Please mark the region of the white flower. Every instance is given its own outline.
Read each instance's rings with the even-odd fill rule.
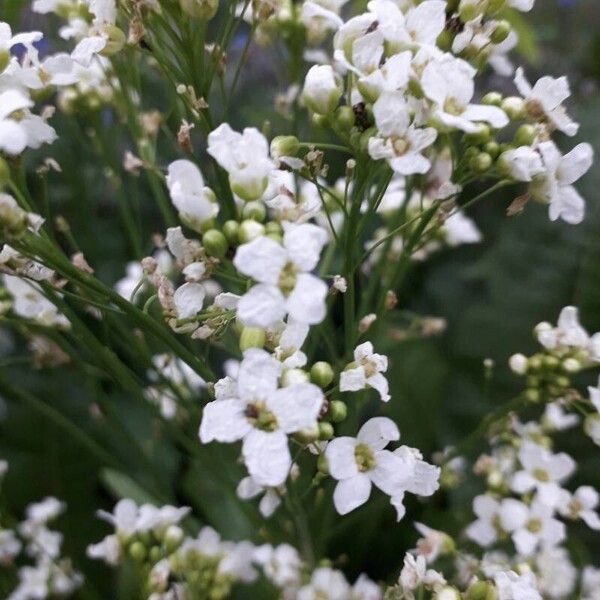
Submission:
[[[348,600],[350,592],[350,587],[342,572],[328,567],[321,567],[313,570],[309,584],[302,587],[298,592],[296,598],[298,600]]]
[[[342,82],[340,76],[328,65],[316,65],[311,67],[306,76],[303,91],[303,98],[306,105],[313,111],[319,114],[325,115],[330,113],[337,105],[343,90]]]
[[[478,131],[475,122],[481,121],[489,123],[492,127],[499,129],[504,127],[509,123],[509,119],[500,108],[493,106],[470,104],[474,91],[474,81],[475,69],[462,60],[447,54],[438,59],[430,61],[425,68],[421,79],[421,83],[424,93],[434,104],[433,116],[447,127],[459,129],[468,133]]]
[[[205,296],[205,289],[203,285],[198,283],[189,282],[182,285],[175,292],[173,298],[177,319],[186,319],[194,316],[202,310]]]
[[[5,564],[9,564],[12,560],[15,557],[21,552],[21,543],[13,530],[9,529],[0,529],[0,563]]]
[[[427,564],[424,556],[420,555],[416,557],[407,552],[404,558],[403,567],[400,574],[399,582],[404,592],[410,592],[422,584],[427,588],[433,588],[442,586],[446,583],[444,578],[441,574],[432,569],[427,569]],[[414,597],[410,594],[409,598]]]
[[[571,120],[567,114],[562,104],[570,95],[570,91],[567,78],[563,77],[556,79],[549,76],[541,77],[532,88],[526,79],[522,68],[518,68],[515,77],[515,84],[519,92],[525,99],[529,115],[538,120],[547,119],[556,128],[570,136],[575,136],[580,126]]]
[[[572,519],[582,519],[591,529],[600,530],[600,517],[597,511],[600,500],[598,492],[592,486],[581,486],[572,494],[564,490],[558,505],[558,511],[565,517]]]
[[[415,526],[417,530],[423,537],[419,538],[417,542],[417,547],[410,551],[415,554],[424,557],[427,563],[431,563],[435,561],[442,552],[450,537],[443,532],[429,527],[421,523],[415,522]]]
[[[204,444],[214,440],[227,443],[243,440],[242,453],[250,475],[257,484],[267,487],[276,487],[284,483],[291,467],[291,456],[289,451],[287,434],[314,427],[323,403],[323,394],[317,386],[309,383],[301,383],[278,389],[278,380],[282,367],[280,362],[263,350],[251,349],[246,352],[240,365],[237,382],[221,380],[221,384],[216,389],[217,399],[207,404],[204,410],[200,427],[200,439]]]
[[[537,584],[535,576],[531,571],[520,575],[512,571],[502,572],[495,575],[494,579],[498,593],[498,600],[543,600],[537,589]]]
[[[530,182],[538,175],[543,174],[545,170],[540,153],[528,146],[522,146],[506,151],[501,155],[500,160],[508,175],[518,181]]]
[[[582,591],[581,600],[596,600],[600,599],[600,568],[588,566],[583,569],[582,584]]]
[[[368,578],[365,574],[361,574],[352,587],[350,594],[350,600],[381,600],[382,594],[380,587],[374,582]]]
[[[333,497],[336,510],[343,515],[350,512],[367,501],[370,495],[372,484],[374,484],[385,493],[393,497],[402,493],[412,473],[398,455],[383,449],[392,441],[397,441],[401,436],[394,422],[385,417],[375,417],[366,422],[361,428],[356,438],[345,436],[334,439],[326,447],[325,454],[331,476],[338,481]]]
[[[443,228],[446,243],[451,247],[455,247],[464,244],[473,244],[481,242],[482,238],[482,234],[472,219],[468,217],[461,211],[456,211],[444,221]]]
[[[578,224],[583,220],[585,211],[585,201],[579,194],[572,184],[582,177],[589,169],[593,162],[593,149],[588,143],[579,144],[563,157],[553,142],[544,142],[539,145],[539,151],[542,157],[545,169],[544,173],[535,178],[530,187],[531,194],[536,200],[549,204],[549,217],[553,222],[559,218],[570,224]]]
[[[550,505],[555,505],[559,497],[561,488],[559,484],[566,480],[574,471],[576,465],[573,459],[565,453],[552,454],[549,450],[529,441],[525,441],[519,450],[518,457],[523,469],[515,473],[510,482],[511,489],[521,495],[536,490],[543,501]]]
[[[560,401],[556,401],[546,405],[543,418],[543,423],[548,426],[557,431],[562,431],[575,426],[579,423],[580,419],[578,415],[569,413],[565,411]]]
[[[358,87],[362,95],[370,99],[374,100],[378,98],[382,92],[389,91],[391,92],[403,89],[407,86],[410,74],[410,68],[412,56],[411,52],[406,51],[392,56],[379,68],[366,75],[359,78],[358,83]]]
[[[98,543],[89,545],[86,550],[86,554],[90,558],[103,561],[110,565],[118,565],[120,561],[122,553],[121,546],[117,535],[108,535],[103,540]]]
[[[238,305],[238,319],[247,326],[266,328],[282,320],[287,314],[298,323],[313,324],[321,322],[325,315],[325,300],[328,285],[310,273],[317,265],[320,253],[328,238],[326,231],[314,224],[289,224],[285,226],[282,246],[268,237],[260,237],[238,248],[233,261],[238,271],[251,277],[259,283],[242,296]]]
[[[272,515],[281,503],[280,492],[275,488],[267,488],[259,484],[249,475],[241,480],[236,489],[237,496],[243,500],[250,500],[262,494],[262,497],[259,504],[259,511],[263,517],[268,518]]]
[[[487,547],[498,540],[499,529],[507,533],[511,533],[523,525],[526,521],[528,510],[525,504],[513,498],[499,500],[488,494],[476,496],[473,503],[473,510],[478,519],[469,525],[465,532],[467,537],[483,547]]]
[[[512,539],[518,552],[524,556],[529,556],[539,547],[555,546],[564,540],[566,536],[566,529],[564,523],[554,518],[554,508],[545,503],[537,495],[528,509],[528,513],[524,521],[517,526],[512,533]]]
[[[308,0],[303,2],[300,17],[302,23],[306,26],[309,40],[312,43],[317,43],[321,41],[327,32],[336,30],[343,25],[343,21],[338,14],[339,9],[345,0],[335,2],[315,1]]]
[[[255,562],[261,566],[266,576],[278,587],[288,589],[293,588],[299,585],[301,577],[301,571],[303,564],[297,550],[288,544],[281,544],[275,547],[268,544],[255,548],[254,557]]]
[[[547,547],[541,549],[537,554],[535,558],[535,569],[538,580],[538,587],[540,592],[549,598],[556,600],[569,597],[573,591],[576,583],[578,574],[577,570],[571,562],[568,551],[562,547]]]
[[[166,180],[171,198],[179,213],[180,217],[185,224],[196,231],[201,232],[203,224],[217,216],[220,206],[216,203],[214,193],[209,187],[205,186],[201,172],[195,164],[188,160],[183,159],[175,161],[169,165]]]
[[[417,173],[425,173],[431,168],[431,163],[421,152],[432,145],[438,135],[434,128],[418,128],[411,124],[408,108],[401,92],[383,92],[373,106],[375,120],[379,135],[369,139],[369,154],[374,160],[386,159],[394,171],[401,175],[409,175]]]
[[[13,35],[10,27],[8,23],[0,21],[0,74],[3,70],[3,63],[7,63],[10,56],[10,50],[15,46],[21,44],[30,52],[35,55],[37,52],[34,47],[34,43],[42,39],[43,34],[37,31],[18,33]]]
[[[19,114],[23,109],[27,109],[34,105],[28,97],[16,90],[9,90],[4,92],[0,93],[0,149],[8,154],[13,155],[21,153],[28,146],[28,136],[26,128],[23,125],[22,120],[14,117],[15,114]]]
[[[269,146],[265,137],[256,128],[245,128],[242,134],[233,130],[227,123],[223,123],[209,134],[207,151],[228,174],[232,191],[238,196],[246,200],[255,200],[261,197],[268,184],[269,173],[273,170],[274,166],[269,157]]]
[[[369,387],[373,388],[378,391],[381,397],[382,401],[386,402],[390,400],[388,381],[382,373],[387,372],[388,364],[388,360],[386,356],[374,353],[372,342],[366,342],[356,347],[354,351],[354,363],[340,374],[340,391],[357,391]]]

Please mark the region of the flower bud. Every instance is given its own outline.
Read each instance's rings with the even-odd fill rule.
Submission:
[[[241,243],[247,243],[263,235],[264,235],[265,230],[264,226],[260,223],[253,220],[249,219],[244,221],[240,224],[239,231],[239,239]]]
[[[242,215],[244,219],[250,219],[255,221],[260,222],[264,221],[266,217],[266,210],[265,206],[262,202],[258,201],[251,201],[244,205],[242,211]]]
[[[349,106],[340,106],[336,111],[335,116],[335,120],[336,124],[339,128],[343,130],[347,130],[351,129],[354,125],[355,121],[355,117],[353,109]]]
[[[535,389],[527,389],[525,392],[525,397],[527,401],[532,403],[536,403],[540,401],[541,397],[539,390]]]
[[[313,365],[310,371],[310,375],[311,381],[323,389],[329,386],[332,381],[333,381],[334,375],[333,369],[329,363],[320,360]]]
[[[496,44],[500,44],[506,40],[509,35],[511,31],[511,27],[510,23],[506,20],[500,20],[497,25],[490,37],[492,43]]]
[[[213,18],[217,11],[219,5],[218,0],[178,0],[182,11],[191,17],[203,20],[209,20]]]
[[[303,370],[298,368],[285,370],[281,378],[281,383],[282,387],[288,387],[288,386],[300,383],[306,383],[310,380],[309,376],[307,372]]]
[[[338,400],[332,400],[329,404],[328,410],[326,415],[329,420],[334,423],[338,423],[344,421],[347,416],[347,406],[345,402]]]
[[[175,525],[170,525],[167,529],[164,536],[164,542],[167,552],[171,553],[175,551],[181,544],[184,538],[184,534],[183,530],[179,527]]]
[[[277,159],[283,156],[296,156],[300,148],[300,146],[298,138],[294,136],[277,136],[272,141],[270,145],[270,151],[272,158]]]
[[[471,133],[465,134],[465,140],[468,143],[477,145],[482,144],[486,142],[490,139],[490,127],[483,123],[479,123],[476,125],[477,129],[476,133]]]
[[[145,545],[139,541],[134,541],[129,548],[129,555],[137,562],[143,562],[147,555],[147,551]]]
[[[481,103],[485,105],[497,106],[500,107],[502,103],[503,99],[502,95],[498,92],[489,92],[482,97]]]
[[[600,445],[600,413],[595,413],[588,415],[585,419],[583,428],[585,432],[596,444]]]
[[[512,141],[513,145],[517,147],[522,146],[531,146],[535,139],[536,133],[535,129],[532,125],[528,124],[523,124],[516,131]]]
[[[440,589],[434,594],[433,598],[436,600],[461,600],[461,596],[459,592],[455,587],[447,586]]]
[[[491,167],[493,163],[493,158],[488,154],[483,152],[480,153],[469,161],[469,165],[472,170],[477,173],[482,173],[486,171]]]
[[[511,370],[515,373],[519,375],[523,375],[527,372],[528,366],[528,360],[526,356],[522,354],[518,353],[511,356],[509,360],[509,365]]]
[[[109,57],[121,51],[126,42],[126,36],[123,31],[114,25],[106,25],[104,28],[104,32],[107,37],[107,44],[100,52],[101,56]]]
[[[522,98],[515,96],[505,98],[501,103],[501,108],[507,115],[511,120],[516,120],[524,118],[526,114],[526,107],[525,102]]]
[[[214,229],[210,229],[203,234],[202,243],[208,255],[222,259],[226,255],[228,248],[228,243],[226,238],[221,231]]]
[[[10,56],[11,58],[10,52],[6,49],[1,49],[0,52],[0,74],[5,70],[8,65],[10,61]]]
[[[240,349],[243,353],[250,348],[263,348],[266,338],[265,330],[253,327],[244,327],[241,333],[239,343]]]
[[[580,371],[582,367],[581,363],[577,359],[573,358],[567,358],[563,361],[562,366],[565,371],[569,373],[576,373]]]
[[[479,15],[479,9],[477,0],[461,0],[458,11],[461,21],[465,23],[474,19]]]
[[[307,107],[318,114],[325,115],[329,114],[337,105],[342,94],[343,90],[342,82],[340,76],[328,65],[314,65],[308,72],[305,79],[303,94],[304,101]]]
[[[230,245],[236,245],[239,241],[239,235],[240,225],[237,221],[233,220],[229,220],[224,223],[222,228],[222,232]]]
[[[497,142],[492,140],[486,143],[483,148],[486,153],[490,155],[493,159],[495,159],[499,156],[500,152],[500,146]]]
[[[319,429],[316,423],[313,427],[307,428],[300,431],[294,434],[294,438],[296,439],[301,443],[307,444],[311,443],[315,441],[319,438]]]
[[[329,472],[328,465],[326,457],[324,453],[321,453],[318,458],[317,461],[317,468],[320,473],[327,475]]]
[[[270,234],[276,234],[281,235],[282,233],[282,228],[280,224],[278,222],[274,221],[269,221],[265,226],[265,232],[267,235]]]
[[[326,441],[332,439],[334,436],[334,429],[331,423],[323,421],[318,424],[319,434],[319,440]]]
[[[497,596],[497,592],[495,587],[492,583],[484,581],[478,581],[469,587],[466,594],[466,600],[496,600]]]

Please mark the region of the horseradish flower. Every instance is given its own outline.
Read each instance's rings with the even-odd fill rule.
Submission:
[[[305,79],[303,94],[303,98],[306,106],[316,113],[323,115],[328,114],[335,109],[343,92],[343,86],[340,76],[328,65],[314,65],[308,72]]]
[[[483,547],[488,547],[497,541],[500,533],[511,533],[523,525],[526,521],[528,510],[525,504],[513,498],[498,500],[489,494],[484,494],[476,497],[473,503],[473,511],[478,518],[466,528],[465,534],[470,539]]]
[[[325,451],[329,472],[334,479],[338,480],[333,497],[335,507],[340,515],[346,514],[368,501],[373,484],[392,497],[402,492],[411,474],[400,457],[385,448],[392,441],[397,441],[401,436],[394,422],[385,417],[375,417],[366,422],[361,428],[356,438],[345,436],[333,439],[327,446]]]
[[[528,116],[537,121],[548,121],[555,128],[570,136],[575,136],[580,126],[570,118],[562,104],[570,95],[568,80],[564,76],[557,79],[549,76],[542,77],[532,87],[525,77],[523,69],[518,67],[514,80],[516,87],[525,100]]]
[[[425,94],[434,104],[433,117],[446,127],[459,129],[468,133],[473,133],[477,131],[476,122],[486,122],[496,129],[503,128],[509,123],[509,119],[501,109],[495,106],[470,104],[474,94],[474,78],[476,70],[467,63],[446,53],[442,58],[432,60],[426,65],[421,78],[421,85]]]
[[[248,201],[259,199],[267,187],[269,174],[274,168],[273,164],[269,157],[269,146],[265,137],[256,128],[245,128],[242,134],[233,130],[227,123],[223,123],[209,134],[207,151],[228,174],[232,191],[241,198]]]
[[[18,33],[13,36],[10,24],[0,21],[0,72],[1,74],[10,61],[11,49],[19,44],[24,45],[28,52],[35,53],[34,43],[42,39],[43,34],[37,31]]]
[[[314,224],[286,224],[282,245],[267,237],[262,236],[238,248],[233,262],[238,271],[253,278],[258,284],[252,287],[239,301],[237,314],[239,319],[243,324],[254,327],[266,328],[279,322],[288,314],[294,321],[306,324],[313,324],[321,322],[325,315],[325,299],[327,292],[327,285],[317,277],[310,273],[317,265],[320,253],[328,238],[326,231]]]
[[[241,440],[244,461],[253,480],[260,486],[277,487],[285,482],[292,464],[287,435],[306,429],[314,428],[323,403],[323,392],[316,386],[309,383],[297,383],[284,388],[278,388],[278,381],[282,368],[281,363],[263,350],[252,348],[244,354],[236,381],[226,378],[215,386],[216,400],[208,403],[204,409],[199,433],[202,443],[208,443],[214,440],[228,444]]]
[[[566,536],[566,529],[564,523],[554,518],[554,508],[545,503],[539,496],[536,496],[532,503],[528,508],[528,512],[524,521],[515,527],[511,536],[517,550],[522,556],[529,556],[539,547],[547,547],[555,546],[564,540]]]
[[[323,599],[332,600],[344,600],[350,596],[350,587],[342,572],[328,567],[319,567],[313,572],[309,583],[301,588],[295,597],[299,600],[319,600]]]
[[[386,159],[393,170],[400,175],[422,174],[427,172],[431,165],[430,161],[422,155],[421,151],[432,145],[438,135],[434,128],[417,128],[411,125],[408,108],[401,92],[383,92],[373,106],[376,125],[378,129],[379,136],[370,138],[368,148],[370,156],[375,160]]]
[[[263,517],[268,518],[274,513],[281,503],[281,499],[280,492],[275,488],[267,488],[259,484],[250,476],[241,479],[236,489],[236,493],[239,498],[243,500],[251,500],[263,494],[259,504],[259,511]],[[282,494],[284,489],[282,487]]]
[[[572,519],[582,519],[592,530],[600,530],[600,517],[597,511],[600,500],[598,492],[592,486],[581,486],[572,494],[565,490],[561,497],[558,506],[558,511],[565,517]]]
[[[575,461],[566,453],[553,454],[548,450],[534,443],[527,441],[522,444],[518,454],[519,460],[523,468],[514,474],[510,482],[511,489],[521,495],[536,490],[541,500],[550,505],[555,505],[558,500],[561,489],[559,484],[566,480],[575,470]]]
[[[261,566],[267,578],[276,586],[280,588],[291,589],[299,587],[301,579],[301,572],[303,565],[302,561],[298,552],[294,547],[284,543],[274,547],[268,544],[257,547],[254,552],[254,562]]]
[[[366,342],[356,347],[354,351],[354,362],[349,365],[340,375],[340,391],[356,391],[370,387],[378,391],[382,401],[387,402],[391,398],[388,392],[389,388],[387,380],[382,373],[386,372],[388,367],[388,360],[386,356],[374,353],[372,342]]]
[[[220,210],[213,191],[205,185],[201,172],[195,164],[188,160],[183,159],[175,161],[169,165],[166,180],[172,202],[177,209],[181,220],[189,227],[198,232],[202,232],[202,225],[215,217]]]
[[[499,165],[502,169],[503,173],[518,181],[529,182],[533,180],[536,176],[544,173],[545,169],[540,154],[534,149],[528,146],[520,146],[520,147],[506,151],[499,157]]]
[[[579,224],[583,219],[585,211],[585,201],[579,194],[572,184],[581,178],[589,169],[593,162],[593,149],[588,143],[579,144],[563,157],[553,142],[544,142],[539,145],[539,151],[542,157],[545,170],[540,176],[535,178],[530,186],[530,191],[534,199],[549,205],[549,217],[553,222],[559,218],[570,224]]]
[[[498,600],[543,600],[537,589],[537,584],[535,575],[530,570],[520,575],[513,571],[503,571],[498,573],[494,576],[494,580],[498,594]]]

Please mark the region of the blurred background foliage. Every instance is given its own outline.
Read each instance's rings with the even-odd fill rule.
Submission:
[[[588,202],[588,218],[578,227],[549,222],[544,207],[530,205],[521,216],[506,218],[505,210],[511,199],[501,194],[477,206],[471,213],[484,233],[484,243],[441,252],[415,267],[399,294],[402,310],[445,318],[448,325],[444,334],[436,338],[401,341],[386,337],[377,349],[390,355],[393,399],[386,411],[399,423],[404,443],[418,447],[428,456],[467,435],[487,412],[516,395],[519,383],[506,369],[507,356],[516,351],[534,351],[532,327],[541,320],[555,320],[562,305],[579,305],[584,325],[594,332],[600,328],[600,170],[596,166],[581,183],[580,190]],[[80,593],[82,598],[129,598],[126,579],[115,583],[105,568],[84,558],[86,545],[101,538],[107,528],[93,516],[96,508],[110,508],[118,496],[192,505],[198,518],[216,527],[225,537],[258,539],[255,505],[240,505],[233,494],[241,473],[234,466],[234,450],[208,447],[194,460],[165,434],[165,428],[140,403],[115,387],[81,375],[75,366],[39,370],[1,362],[4,355],[27,355],[22,339],[0,330],[0,380],[25,391],[19,394],[0,385],[0,456],[11,462],[1,503],[18,516],[27,502],[52,494],[68,502],[68,510],[58,523],[65,536],[65,554],[70,555],[89,582]],[[119,221],[120,202],[128,202],[143,233],[144,252],[151,250],[150,233],[162,229],[160,215],[150,200],[146,181],[120,172],[114,187],[108,184],[82,120],[66,119],[58,113],[53,122],[62,137],[51,148],[30,156],[29,184],[35,197],[47,190],[53,215],[64,215],[95,273],[110,285],[122,276],[125,262],[136,258]],[[523,20],[521,49],[530,80],[539,74],[568,74],[574,92],[569,111],[581,122],[580,137],[597,146],[600,136],[598,97],[600,90],[600,6],[597,0],[539,0],[534,11]],[[365,569],[373,578],[387,578],[398,571],[405,550],[412,547],[416,536],[410,524],[414,518],[455,533],[470,518],[467,499],[479,490],[479,483],[471,477],[453,494],[441,494],[425,504],[414,500],[403,523],[396,527],[393,511],[382,496],[341,520],[335,530],[328,530],[328,514],[313,514],[313,535],[324,543],[319,549],[333,558],[346,551],[341,560],[351,575]],[[273,96],[285,90],[285,74],[272,58],[271,51],[252,46],[231,116],[232,126],[259,125],[272,114]],[[581,436],[565,437],[560,446],[575,455],[581,465],[576,479],[600,487],[597,450]],[[0,0],[0,17],[19,29],[55,30],[57,23],[29,13],[27,0]],[[103,144],[113,151],[116,166],[130,143],[119,133],[123,127],[108,110],[94,116],[102,120]],[[582,528],[574,555],[600,556],[600,543]],[[48,173],[46,184],[33,170],[43,156],[55,157],[63,173]],[[145,109],[158,108],[167,101],[158,86],[144,97]],[[68,434],[70,422],[87,432],[84,441]],[[136,483],[119,473],[119,464],[140,475]],[[98,406],[121,431],[108,432]],[[237,36],[232,53],[242,52],[245,30]],[[512,82],[494,79],[493,84],[511,92]],[[196,422],[189,424],[189,439],[195,439]],[[161,146],[161,153],[170,158],[175,149]],[[107,343],[115,341],[115,331],[105,331]],[[102,451],[114,458],[114,465],[108,464]],[[276,133],[282,123],[271,122]],[[144,365],[132,365],[143,374]]]

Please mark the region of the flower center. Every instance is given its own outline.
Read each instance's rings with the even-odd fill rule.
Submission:
[[[256,428],[265,431],[271,432],[277,430],[277,420],[274,414],[268,410],[266,408],[263,402],[258,401],[253,403],[248,404],[245,410],[245,415],[249,422]]]
[[[443,108],[445,112],[451,115],[457,116],[461,115],[464,111],[464,106],[460,103],[453,97],[449,97],[445,100]]]
[[[404,138],[394,138],[392,143],[393,145],[394,151],[397,156],[401,156],[405,154],[409,150],[410,146],[410,142]]]
[[[372,449],[367,445],[363,443],[359,443],[356,447],[354,453],[357,466],[360,472],[365,472],[371,470],[375,465],[375,461]]]
[[[533,474],[534,478],[543,483],[550,481],[549,473],[545,470],[540,468],[537,468],[533,470]]]
[[[280,273],[279,277],[278,286],[283,294],[287,296],[292,292],[295,286],[296,282],[297,268],[292,262],[288,262],[283,268]]]
[[[545,112],[543,106],[538,100],[531,99],[526,101],[526,109],[528,114],[532,119],[537,120],[541,120],[545,116]]]
[[[542,524],[541,520],[537,519],[531,519],[527,524],[527,528],[530,532],[535,534],[540,532],[542,528]]]

